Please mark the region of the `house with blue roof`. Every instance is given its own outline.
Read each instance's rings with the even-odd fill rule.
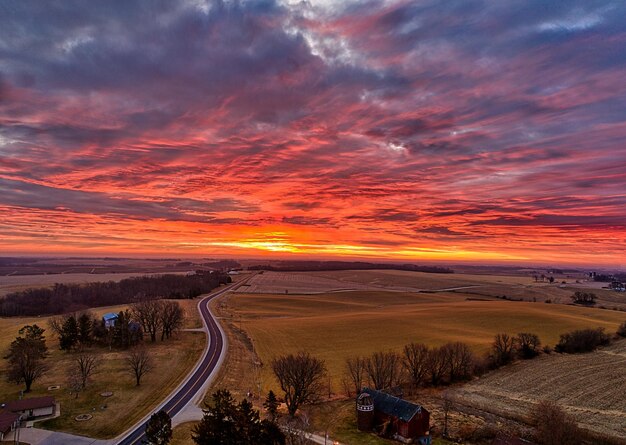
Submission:
[[[112,313],[105,313],[102,317],[102,319],[104,323],[105,328],[109,329],[115,326],[118,318],[118,314],[114,313],[110,312]]]

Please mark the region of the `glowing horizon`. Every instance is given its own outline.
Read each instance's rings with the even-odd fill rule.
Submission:
[[[0,5],[0,254],[256,256],[306,258],[359,258],[376,260],[570,264],[626,267],[626,25],[620,20],[626,11],[622,2],[506,5],[477,2],[335,1],[304,3],[273,0],[262,2],[128,2],[108,4],[13,2]]]

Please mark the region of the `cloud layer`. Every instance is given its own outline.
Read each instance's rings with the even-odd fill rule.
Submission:
[[[479,1],[388,1],[348,2],[200,1],[128,1],[96,3],[11,1],[0,4],[0,250],[15,253],[162,253],[258,255],[263,252],[415,259],[598,263],[624,266],[626,231],[626,5],[617,1],[524,2],[519,4]]]

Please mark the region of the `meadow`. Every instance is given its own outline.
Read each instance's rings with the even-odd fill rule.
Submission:
[[[38,422],[36,426],[99,438],[112,438],[123,432],[148,413],[170,393],[193,367],[200,356],[205,344],[205,333],[184,331],[177,334],[175,338],[164,342],[146,343],[156,365],[154,371],[145,376],[140,386],[136,387],[133,378],[126,369],[124,351],[99,347],[92,348],[101,360],[99,368],[85,390],[79,393],[77,397],[68,390],[66,373],[71,364],[72,354],[59,350],[57,340],[48,327],[48,317],[27,318],[0,318],[0,351],[5,352],[21,327],[27,324],[36,324],[46,329],[45,333],[50,356],[46,359],[51,368],[45,376],[35,382],[29,397],[52,395],[61,405],[61,417],[47,421]],[[201,324],[195,306],[198,300],[177,300],[182,304],[187,314],[184,328],[195,328]],[[23,386],[8,382],[2,378],[0,382],[0,401],[17,399]],[[91,310],[95,315],[100,316],[106,312],[117,312],[127,306],[116,306]],[[86,413],[94,415],[90,421],[76,422],[73,417]],[[3,359],[0,363],[0,374],[5,375],[6,363]],[[106,391],[113,391],[113,396],[104,398],[100,394]],[[59,390],[48,391],[48,386],[61,385]]]

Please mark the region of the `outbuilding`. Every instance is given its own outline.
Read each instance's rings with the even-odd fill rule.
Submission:
[[[356,399],[357,428],[362,431],[376,431],[386,436],[393,437],[407,443],[416,443],[422,445],[431,445],[430,430],[430,414],[424,407],[381,391],[364,388]]]
[[[118,319],[118,314],[114,313],[105,313],[102,317],[102,319],[104,323],[105,328],[111,328],[115,326]]]
[[[54,398],[50,396],[46,396],[42,397],[29,398],[11,401],[4,404],[0,407],[3,411],[13,413],[19,415],[21,419],[29,419],[54,415],[56,411],[56,402]]]

